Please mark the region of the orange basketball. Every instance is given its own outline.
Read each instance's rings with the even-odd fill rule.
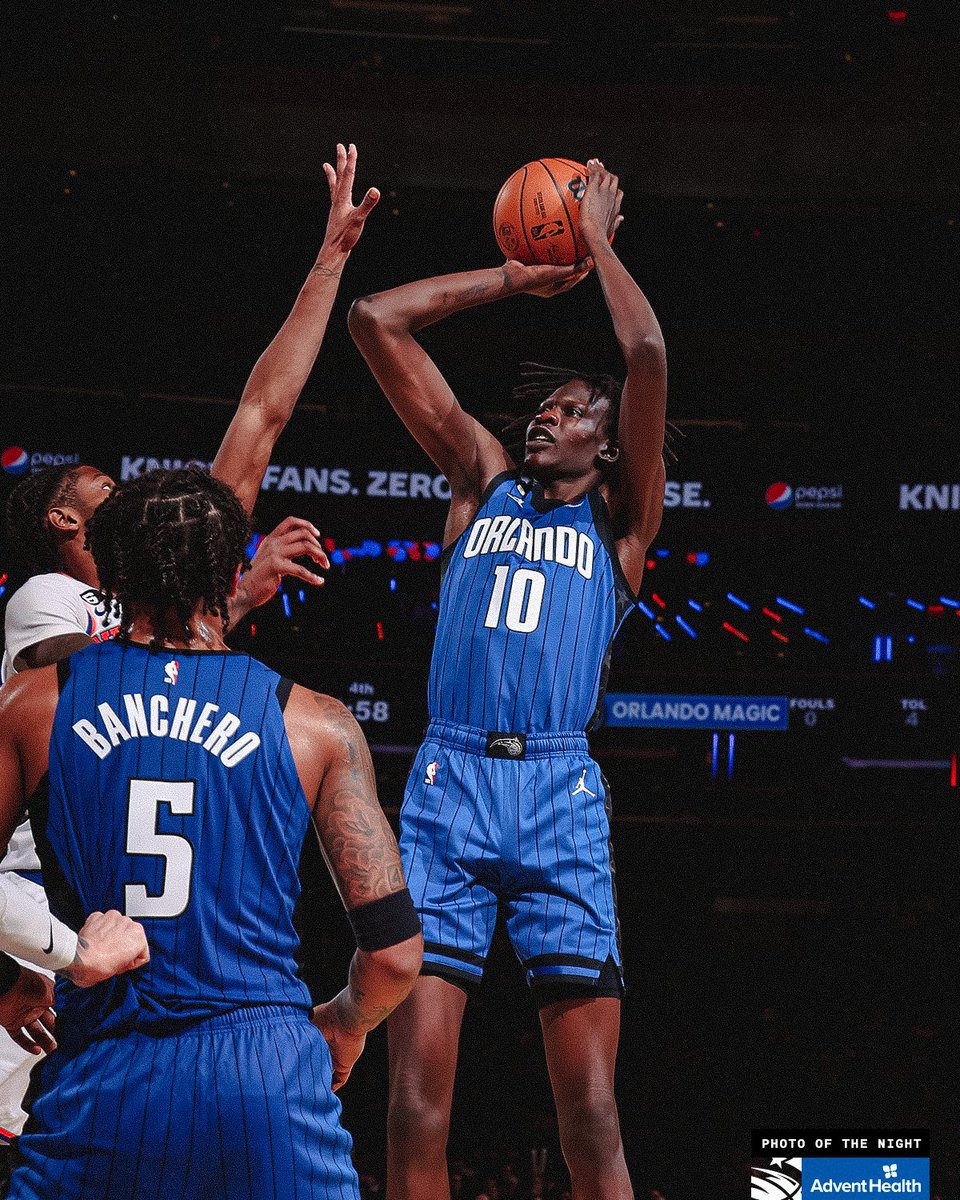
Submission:
[[[501,188],[494,205],[493,220],[495,235],[502,253],[508,258],[527,264],[571,265],[585,257],[587,252],[579,233],[579,206],[586,188],[587,172],[584,166],[569,159],[543,158],[527,164],[512,174]]]

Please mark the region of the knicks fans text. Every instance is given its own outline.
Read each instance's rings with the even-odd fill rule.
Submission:
[[[143,737],[163,737],[199,745],[229,768],[238,764],[261,745],[259,735],[249,731],[234,739],[240,727],[240,718],[228,711],[219,716],[219,705],[207,702],[197,712],[198,700],[179,697],[171,717],[169,698],[162,694],[152,695],[147,703],[141,693],[131,693],[122,695],[124,714],[122,719],[106,701],[97,706],[103,732],[85,717],[72,724],[73,732],[101,759],[105,759],[121,742]]]
[[[463,558],[502,552],[512,552],[531,561],[546,561],[573,568],[585,579],[592,578],[594,562],[594,542],[585,532],[566,526],[548,526],[535,529],[528,519],[501,515],[481,518],[472,525],[469,538],[463,550]]]

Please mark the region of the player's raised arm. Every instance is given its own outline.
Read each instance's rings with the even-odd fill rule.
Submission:
[[[627,369],[619,420],[620,477],[617,493],[611,497],[615,509],[623,509],[626,531],[618,540],[618,551],[629,582],[638,587],[646,550],[656,533],[662,518],[665,476],[662,456],[666,417],[666,358],[661,328],[646,297],[614,252],[609,240],[622,219],[619,214],[622,197],[617,177],[606,170],[598,158],[588,162],[588,183],[580,208],[580,228],[597,273]]]
[[[370,188],[358,206],[353,205],[352,194],[357,158],[356,146],[337,145],[337,165],[323,164],[331,195],[331,208],[324,241],[316,261],[286,321],[257,362],[244,389],[239,406],[215,458],[212,473],[233,488],[247,512],[251,512],[276,441],[290,417],[319,352],[346,260],[361,234],[366,219],[379,199],[379,190]]]
[[[362,1050],[367,1032],[382,1022],[407,995],[415,982],[422,962],[423,938],[403,874],[397,843],[377,799],[373,767],[362,731],[350,712],[336,700],[294,686],[284,714],[288,736],[306,796],[317,796],[311,813],[327,865],[338,888],[356,936],[357,949],[350,966],[348,985],[335,998],[316,1007],[313,1018],[330,1045],[334,1067],[334,1090],[343,1085]]]
[[[581,278],[582,267],[527,266],[511,261],[499,267],[425,279],[354,301],[350,311],[348,328],[389,401],[422,448],[447,477],[453,494],[453,502],[477,500],[492,476],[514,465],[497,439],[463,410],[438,368],[415,339],[416,332],[456,312],[520,293],[548,296],[566,289]]]

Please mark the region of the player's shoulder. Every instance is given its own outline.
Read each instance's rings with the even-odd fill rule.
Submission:
[[[51,665],[20,672],[10,676],[0,689],[0,725],[6,728],[13,726],[24,727],[36,726],[55,706],[59,692],[56,665]]]
[[[30,576],[16,591],[13,598],[22,597],[29,600],[48,595],[79,597],[86,591],[94,591],[89,585],[63,572],[46,572]]]
[[[48,610],[51,606],[61,607],[82,608],[84,593],[95,591],[86,584],[60,572],[51,572],[31,576],[21,586],[16,589],[8,602],[5,619],[7,623],[24,616]]]
[[[353,715],[344,703],[329,695],[312,690],[301,685],[293,684],[289,692],[289,697],[284,711],[288,727],[294,725],[300,732],[307,732],[316,737],[321,738],[353,736],[359,727]]]

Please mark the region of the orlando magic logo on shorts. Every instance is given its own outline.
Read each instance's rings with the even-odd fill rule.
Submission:
[[[751,1200],[802,1200],[801,1183],[801,1159],[774,1157],[761,1164],[751,1165]]]

